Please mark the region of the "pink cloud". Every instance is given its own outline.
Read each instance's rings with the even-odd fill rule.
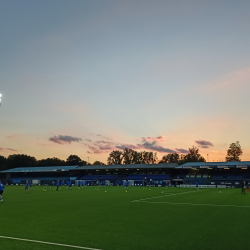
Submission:
[[[116,149],[122,150],[126,148],[129,148],[133,150],[148,150],[157,152],[162,153],[173,153],[175,152],[180,153],[184,153],[184,154],[188,153],[188,150],[181,148],[171,149],[160,145],[158,144],[164,140],[163,136],[157,136],[159,137],[155,137],[139,138],[143,141],[139,144],[131,144],[115,142],[112,142],[104,140],[99,140],[94,142],[86,143],[82,143],[90,149],[87,153],[92,154],[96,154],[109,153],[113,150],[118,150]]]
[[[68,135],[60,135],[52,137],[51,138],[50,136],[49,141],[51,141],[58,144],[70,144],[72,142],[78,142],[82,141],[82,139],[77,137],[73,137]]]
[[[134,150],[137,149],[141,148],[135,145],[129,144],[119,144],[121,145],[116,145],[116,148],[120,149],[124,150],[122,149],[129,148]]]
[[[0,151],[9,151],[18,152],[18,150],[10,148],[0,148]]]
[[[215,146],[211,143],[211,142],[203,140],[198,140],[194,142],[197,144],[198,144],[198,146],[202,148],[207,148]]]
[[[143,139],[145,139],[146,141],[150,140],[157,141],[163,141],[164,140],[163,136],[160,136],[156,137],[148,137],[144,138],[144,136]]]

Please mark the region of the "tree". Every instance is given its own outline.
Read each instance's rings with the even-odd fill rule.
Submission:
[[[71,166],[78,165],[80,166],[87,165],[87,162],[86,161],[82,161],[80,157],[76,155],[71,155],[67,158],[66,163],[66,164]]]
[[[107,164],[110,165],[117,165],[122,164],[123,158],[123,152],[118,150],[113,150],[109,155],[108,159],[107,160]]]
[[[126,147],[123,151],[122,155],[123,159],[123,164],[134,164],[134,155],[135,155],[134,153],[135,151],[131,149],[127,148]]]
[[[151,164],[156,163],[158,159],[157,157],[157,153],[143,151],[142,154],[142,163],[147,164]]]
[[[204,162],[206,161],[204,157],[202,157],[199,153],[199,148],[197,148],[194,146],[191,148],[189,148],[189,153],[183,156],[182,154],[179,161],[179,165],[180,163],[183,164],[189,162]]]
[[[16,154],[12,155],[9,155],[7,159],[7,163],[8,169],[12,168],[23,167],[35,167],[37,162],[36,158],[34,157],[22,154]]]
[[[37,161],[37,166],[41,166],[39,167],[46,166],[65,166],[66,164],[66,162],[65,161],[55,157],[51,158],[43,159]]]
[[[180,156],[179,154],[179,159],[178,164],[181,165],[185,164],[186,162],[185,157],[187,156],[183,154],[181,154]]]
[[[142,152],[133,151],[132,154],[133,160],[133,164],[141,164],[143,161],[143,156]]]
[[[180,156],[179,155],[178,153],[170,153],[162,157],[162,160],[158,163],[178,163],[179,161]]]
[[[243,153],[242,148],[241,150],[241,146],[239,142],[240,141],[236,141],[236,143],[231,143],[228,150],[227,151],[226,161],[241,161],[240,157]]]
[[[92,164],[95,165],[105,165],[105,163],[98,161],[96,161]]]
[[[7,169],[7,165],[6,164],[7,160],[4,156],[0,156],[0,170],[4,170]]]

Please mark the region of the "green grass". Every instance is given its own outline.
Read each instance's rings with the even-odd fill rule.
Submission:
[[[250,224],[250,195],[240,195],[240,189],[220,189],[212,189],[201,191],[185,188],[151,188],[131,187],[126,193],[123,187],[103,187],[98,190],[94,187],[86,187],[79,190],[76,186],[70,191],[62,187],[57,193],[54,188],[43,191],[44,187],[34,187],[29,194],[23,194],[24,187],[6,186],[4,193],[4,202],[0,203],[0,235],[5,236],[65,244],[108,250],[149,250],[156,249],[163,250],[168,249],[173,250],[214,249],[223,250],[248,249],[249,245],[247,230]],[[38,249],[55,250],[68,250],[74,248],[46,245],[0,238],[1,249],[22,250]],[[158,198],[142,200],[144,202],[133,202],[131,201],[159,196],[164,196]],[[226,206],[192,205],[194,204],[237,205],[225,207]],[[166,196],[169,194],[184,193],[181,194]],[[175,204],[177,203],[190,203],[188,204]]]

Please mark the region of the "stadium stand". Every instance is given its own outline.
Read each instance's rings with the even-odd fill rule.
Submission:
[[[52,185],[55,181],[56,180],[65,180],[69,179],[74,181],[77,177],[70,175],[70,170],[73,170],[79,166],[49,166],[47,167],[33,167],[21,168],[17,168],[1,171],[1,174],[5,174],[6,176],[4,180],[10,184],[25,184],[26,180],[32,181],[33,184],[42,184],[40,185],[47,184]]]
[[[193,163],[187,163],[180,166],[177,164],[172,163],[168,164],[142,164],[120,165],[103,165],[99,166],[95,165],[81,166],[60,166],[17,168],[6,170],[0,172],[1,178],[8,183],[14,183],[23,184],[26,180],[30,180],[36,184],[51,184],[56,180],[71,180],[75,183],[80,180],[84,180],[90,185],[95,185],[97,180],[114,185],[118,185],[119,181],[130,180],[135,186],[146,185],[150,181],[154,186],[163,185],[167,179],[172,185],[178,186],[182,184],[194,185],[198,181],[200,185],[225,185],[233,187],[239,185],[244,180],[250,182],[250,162],[195,162]]]

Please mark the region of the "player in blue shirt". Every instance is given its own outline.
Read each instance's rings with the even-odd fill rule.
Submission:
[[[166,187],[168,187],[168,182],[166,180],[166,184],[165,182]]]
[[[55,182],[57,189],[56,187],[56,191],[58,191],[60,184],[59,180],[57,180],[56,183]]]
[[[128,189],[129,183],[129,181],[127,179],[125,182],[125,188]]]
[[[197,180],[196,183],[195,182],[197,190],[199,190],[198,185],[199,187],[199,182]]]
[[[27,193],[29,193],[29,181],[27,179],[25,186],[25,190],[24,194]]]
[[[3,202],[3,195],[2,197],[4,190],[4,186],[2,182],[1,181],[0,179],[0,202]]]
[[[70,180],[68,182],[68,190],[72,190],[72,184]]]
[[[61,186],[63,186],[64,188],[65,183],[64,179],[63,181],[62,179]]]

